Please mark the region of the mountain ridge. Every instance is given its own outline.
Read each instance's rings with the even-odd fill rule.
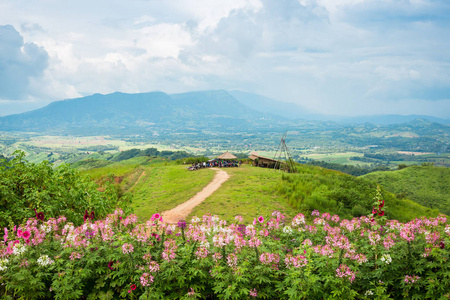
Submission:
[[[305,109],[293,103],[280,102],[264,96],[240,91],[208,90],[169,94],[159,91],[144,93],[127,93],[117,92],[109,94],[95,94],[78,98],[55,101],[42,108],[23,113],[0,117],[0,131],[42,131],[59,132],[78,129],[86,131],[114,131],[125,129],[151,129],[157,127],[165,130],[181,128],[227,130],[250,130],[255,127],[280,126],[286,128],[312,122],[317,125],[325,126],[325,116],[316,117],[323,120],[313,120],[315,116]],[[430,122],[437,122],[441,124],[449,124],[449,120],[426,116],[415,116],[383,115],[375,116],[340,118],[347,121],[340,124],[358,124],[371,123],[384,125],[388,124],[409,123],[421,118]]]

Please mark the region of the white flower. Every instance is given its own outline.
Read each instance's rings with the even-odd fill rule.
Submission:
[[[290,226],[286,226],[283,228],[283,232],[286,234],[290,234],[289,235],[293,233],[293,231],[291,227]]]
[[[43,224],[40,226],[40,230],[46,233],[52,232],[50,231],[52,230],[51,226]]]
[[[450,235],[450,225],[447,225],[445,228],[445,232]]]
[[[5,271],[7,268],[7,266],[6,266],[9,262],[9,260],[7,259],[0,259],[0,271]]]
[[[26,250],[26,246],[21,244],[16,244],[13,250],[13,254],[15,255],[19,255],[25,252]]]
[[[373,293],[371,290],[367,290],[365,293],[365,296],[369,296],[374,294]]]
[[[195,223],[199,223],[201,221],[200,218],[196,217],[193,217],[191,221],[191,222],[195,224]]]
[[[389,254],[385,254],[381,257],[381,261],[385,262],[386,264],[390,264],[392,261],[392,259]]]
[[[210,247],[210,245],[208,241],[201,241],[200,243],[200,247],[205,247],[203,248],[209,249]]]
[[[211,218],[212,222],[214,222],[215,223],[219,221],[221,219],[217,216],[215,215]]]
[[[39,257],[37,261],[37,263],[41,266],[46,266],[53,263],[53,259],[52,261],[48,256],[49,255],[44,255],[40,257]]]

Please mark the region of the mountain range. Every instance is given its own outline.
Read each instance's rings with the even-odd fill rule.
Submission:
[[[156,92],[129,94],[118,92],[104,95],[98,94],[84,97],[53,102],[42,108],[23,113],[0,117],[0,130],[7,131],[65,131],[70,128],[108,130],[106,129],[137,127],[169,127],[182,125],[188,128],[225,127],[229,129],[250,127],[266,124],[283,124],[300,119],[304,120],[331,121],[356,124],[371,123],[380,125],[406,123],[417,119],[422,119],[442,124],[450,124],[450,120],[427,116],[412,115],[408,116],[396,115],[365,116],[359,117],[347,117],[312,114],[296,104],[276,101],[260,95],[239,91],[232,91],[216,90],[173,94],[167,94],[163,92]]]
[[[447,120],[423,116],[400,116],[396,115],[347,119],[347,123],[341,122],[320,120],[295,104],[279,102],[263,96],[239,91],[214,90],[173,94],[158,92],[131,94],[117,92],[110,94],[96,94],[84,97],[53,102],[42,108],[19,114],[0,117],[0,132],[14,131],[53,135],[73,135],[80,136],[107,135],[142,141],[154,140],[183,142],[189,144],[197,144],[201,141],[210,141],[208,145],[232,143],[239,147],[254,143],[266,146],[277,143],[281,134],[288,130],[298,149],[331,145],[365,147],[369,145],[378,145],[382,147],[440,152],[447,151],[450,134],[450,128]]]

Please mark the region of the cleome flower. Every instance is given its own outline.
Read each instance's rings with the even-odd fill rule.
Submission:
[[[388,264],[390,264],[392,261],[392,259],[390,255],[388,254],[383,254],[383,255],[380,260],[385,263]]]
[[[37,261],[38,265],[40,265],[42,267],[47,266],[53,263],[54,261],[50,259],[48,255],[43,255],[39,257]]]
[[[5,271],[7,268],[7,266],[9,262],[9,260],[5,258],[6,259],[0,259],[0,271]]]
[[[13,254],[15,255],[19,255],[23,254],[26,250],[27,249],[25,245],[18,243],[19,244],[15,244],[13,250]]]

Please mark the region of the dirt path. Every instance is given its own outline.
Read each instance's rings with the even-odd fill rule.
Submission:
[[[176,224],[180,220],[185,220],[191,212],[193,208],[199,204],[216,191],[223,183],[229,179],[228,173],[220,169],[212,168],[212,169],[217,171],[216,175],[211,182],[193,197],[189,200],[185,202],[170,210],[162,212],[163,220],[167,223],[171,223]]]

